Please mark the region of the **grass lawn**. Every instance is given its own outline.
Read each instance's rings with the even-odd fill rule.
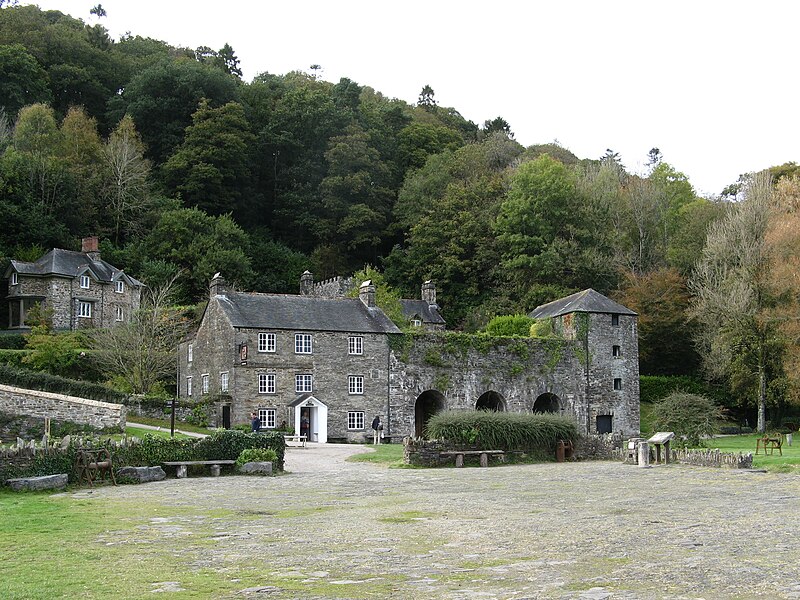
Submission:
[[[170,429],[170,419],[157,419],[137,416],[128,419],[134,426],[138,423],[160,427],[169,431]],[[175,428],[179,430],[197,433],[209,434],[213,431],[208,428],[200,427],[176,420]]]
[[[160,430],[154,430],[137,427],[129,424],[126,427],[125,431],[128,436],[134,436],[141,438],[148,434],[158,437],[162,437],[167,438],[171,437],[169,428]],[[176,431],[175,436],[177,438],[186,438],[187,436]],[[122,437],[121,435],[115,437]]]
[[[404,444],[388,444],[372,445],[368,445],[376,451],[373,452],[358,454],[351,456],[347,460],[353,462],[367,462],[386,465],[393,468],[402,467],[409,467],[403,462]]]
[[[800,470],[800,434],[794,433],[793,446],[788,446],[785,434],[782,449],[782,455],[775,450],[772,454],[763,455],[763,450],[759,450],[759,454],[755,456],[756,446],[756,440],[762,435],[758,434],[715,437],[705,441],[706,447],[717,448],[724,452],[741,453],[752,452],[754,455],[753,466],[757,468],[765,468],[772,471],[793,472]]]

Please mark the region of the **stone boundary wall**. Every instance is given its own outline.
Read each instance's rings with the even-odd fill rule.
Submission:
[[[441,459],[439,453],[443,451],[447,451],[455,449],[453,445],[440,440],[426,440],[408,437],[403,439],[404,447],[404,463],[415,466],[434,467],[444,464],[445,460]]]
[[[126,423],[126,408],[122,405],[47,392],[0,385],[0,412],[16,415],[21,415],[90,425],[99,429],[114,428],[124,428]]]
[[[752,468],[753,458],[753,453],[724,453],[717,449],[671,449],[671,457],[674,462],[696,466],[713,467],[722,467],[740,469],[748,469]]]

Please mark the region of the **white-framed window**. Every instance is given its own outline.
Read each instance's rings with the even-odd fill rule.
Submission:
[[[220,372],[220,392],[227,392],[229,388],[229,372]]]
[[[313,379],[311,374],[299,374],[295,376],[296,378],[296,392],[298,393],[313,392]]]
[[[363,394],[364,386],[364,377],[351,375],[352,376],[348,376],[348,394]]]
[[[262,373],[258,373],[258,392],[261,394],[274,394],[276,391],[276,375],[271,373],[270,374]]]
[[[350,355],[363,355],[363,336],[350,336],[348,344],[349,352]]]
[[[365,413],[362,411],[349,411],[347,416],[348,430],[363,430],[365,427]]]
[[[261,424],[261,428],[267,428],[274,429],[276,426],[276,409],[268,408],[258,408],[258,416]]]
[[[611,317],[611,322],[612,326],[619,326],[619,314],[612,314]]]
[[[90,277],[87,275],[81,275],[80,278],[80,288],[85,289],[89,289],[90,285]]]
[[[78,318],[92,318],[92,303],[87,301],[79,301],[78,306]]]
[[[124,319],[124,308],[119,306],[117,307],[116,308],[116,321],[120,322],[125,320]]]
[[[272,333],[260,332],[258,335],[258,352],[267,352],[274,353],[276,350],[276,334]]]
[[[192,376],[187,376],[186,379],[186,384],[187,396],[192,396]]]
[[[620,358],[622,356],[621,353],[621,347],[618,345],[613,345],[612,348],[612,356],[616,358]]]
[[[422,326],[422,322],[420,319],[416,319],[416,318],[411,320],[411,323],[413,327],[420,327]]]
[[[312,354],[312,334],[295,334],[295,354]]]
[[[193,360],[193,344],[188,344],[187,351],[187,362],[191,363]]]
[[[11,275],[11,280],[10,285],[18,285],[19,281],[18,280],[18,273],[16,272],[12,272]]]
[[[117,280],[115,283],[115,292],[118,293],[124,293],[124,281],[122,280]]]
[[[613,383],[613,389],[618,391],[623,389],[622,388],[622,379],[620,378],[614,378]]]
[[[201,377],[201,393],[204,394],[208,394],[209,392],[209,374],[202,374]]]

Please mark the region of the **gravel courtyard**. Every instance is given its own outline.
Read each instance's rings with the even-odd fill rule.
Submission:
[[[676,466],[645,469],[611,462],[551,464],[434,470],[389,469],[365,463],[344,463],[348,455],[371,450],[357,446],[327,445],[287,450],[286,475],[272,478],[240,477],[174,479],[139,486],[103,487],[91,493],[92,498],[156,501],[185,510],[184,516],[144,521],[140,529],[158,533],[159,543],[174,544],[176,556],[190,564],[230,571],[232,582],[243,565],[263,575],[263,584],[244,587],[223,597],[286,598],[430,598],[434,599],[501,598],[800,598],[800,477],[788,475]],[[154,587],[154,591],[181,592],[180,581]]]

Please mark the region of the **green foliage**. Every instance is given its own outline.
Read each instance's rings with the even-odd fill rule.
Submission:
[[[578,435],[575,422],[568,418],[552,415],[482,411],[443,411],[433,416],[427,424],[426,438],[435,439],[444,439],[460,446],[470,447],[475,446],[479,449],[529,452],[542,458],[552,457],[558,440],[576,440]]]
[[[28,370],[0,364],[0,382],[7,385],[69,395],[114,403],[126,403],[129,395],[118,392],[99,384],[65,378],[47,373]]]
[[[530,328],[530,336],[538,338],[549,338],[555,336],[555,331],[553,325],[553,320],[549,318],[534,320]]]
[[[712,385],[700,379],[689,376],[648,376],[642,375],[640,379],[640,399],[642,403],[654,403],[668,396],[673,392],[680,391],[712,398],[715,402],[729,407],[732,406],[729,397],[721,387]]]
[[[252,449],[244,449],[239,455],[236,461],[236,467],[242,467],[245,463],[252,462],[275,462],[277,459],[277,454],[275,450],[271,448],[254,448]]]
[[[25,357],[30,354],[30,350],[4,349],[0,349],[0,364],[9,365],[22,368]]]
[[[30,368],[63,377],[76,377],[85,376],[91,372],[91,367],[86,357],[86,351],[88,344],[85,334],[79,331],[54,333],[45,327],[35,326],[27,338],[27,348],[29,352],[23,359],[24,364]]]
[[[387,281],[382,273],[370,265],[366,265],[363,269],[353,274],[353,279],[355,286],[349,293],[349,297],[358,297],[358,286],[365,281],[371,280],[376,290],[375,300],[377,305],[399,328],[404,329],[408,328],[409,324],[404,317],[400,300],[400,295]]]
[[[651,414],[653,427],[657,431],[670,431],[675,433],[677,439],[692,447],[703,446],[703,438],[713,436],[724,418],[724,409],[705,396],[678,391],[671,394],[654,405]]]
[[[484,330],[487,334],[497,336],[516,336],[529,337],[531,333],[531,329],[535,322],[535,320],[523,314],[516,314],[514,315],[495,316],[487,325]]]
[[[434,348],[429,348],[425,350],[423,359],[425,363],[431,366],[438,367],[443,367],[447,366],[443,358],[438,350]]]

